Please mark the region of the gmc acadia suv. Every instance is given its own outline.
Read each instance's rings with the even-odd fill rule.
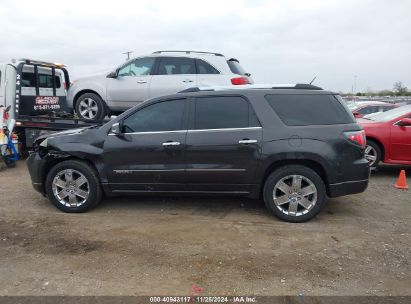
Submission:
[[[83,212],[97,205],[103,194],[107,196],[127,194],[173,194],[184,193],[246,196],[253,198],[263,198],[268,209],[281,219],[292,222],[302,222],[310,219],[320,212],[328,197],[335,197],[364,191],[368,185],[369,170],[368,163],[364,156],[365,139],[363,131],[338,95],[311,85],[298,84],[287,86],[248,86],[225,88],[188,89],[180,93],[150,100],[134,107],[101,127],[86,128],[43,136],[36,141],[37,149],[28,159],[28,165],[34,187],[49,198],[56,207],[66,212]]]
[[[253,82],[249,73],[245,72],[237,59],[227,59],[221,54],[217,53],[186,51],[157,51],[150,55],[138,57],[130,60],[118,67],[112,73],[81,78],[73,82],[68,92],[67,100],[69,107],[73,108],[80,118],[88,120],[94,120],[103,119],[107,114],[121,112],[130,108],[148,99],[175,93],[188,88],[197,86],[236,85],[249,84]]]

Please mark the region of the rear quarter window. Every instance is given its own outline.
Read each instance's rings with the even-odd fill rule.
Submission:
[[[293,126],[322,125],[342,124],[353,123],[354,119],[335,97],[332,95],[266,95],[265,97],[269,104],[272,108],[286,125]]]

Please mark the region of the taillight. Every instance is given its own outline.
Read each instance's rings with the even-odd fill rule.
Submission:
[[[354,143],[358,145],[362,148],[364,149],[366,145],[366,139],[364,130],[360,130],[362,131],[358,131],[344,132],[344,134],[349,141]]]
[[[246,77],[239,77],[235,78],[232,78],[231,81],[232,85],[241,85],[250,84],[249,79]]]

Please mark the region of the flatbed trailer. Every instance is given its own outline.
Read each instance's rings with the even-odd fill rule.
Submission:
[[[18,65],[7,64],[4,74],[4,98],[0,105],[6,107],[10,104],[10,119],[15,119],[15,125],[13,131],[19,138],[20,148],[21,153],[26,153],[32,148],[34,140],[39,136],[45,134],[65,130],[103,124],[108,120],[88,120],[80,119],[74,115],[73,109],[68,108],[66,98],[70,83],[69,73],[64,65],[55,63],[25,59],[20,59]],[[47,82],[45,88],[44,80]]]

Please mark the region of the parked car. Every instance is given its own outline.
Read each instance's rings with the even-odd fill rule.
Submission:
[[[153,99],[134,107],[103,126],[53,134],[38,139],[36,150],[27,161],[34,188],[47,196],[56,207],[66,212],[83,212],[95,206],[100,200],[103,193],[107,196],[127,194],[174,194],[179,193],[247,196],[253,198],[263,198],[268,209],[281,219],[292,222],[302,222],[310,219],[320,212],[328,197],[333,197],[365,191],[368,183],[369,167],[364,157],[365,139],[364,133],[338,95],[311,85],[293,85],[289,86],[228,89],[224,88],[191,89],[186,92]]]
[[[355,118],[361,118],[366,115],[379,112],[384,112],[392,109],[398,107],[398,105],[384,102],[375,101],[371,101],[369,102],[357,102],[349,105],[349,107],[353,114]]]
[[[391,164],[398,164],[411,165],[411,105],[406,105],[372,116],[367,119],[359,119],[358,121],[365,131],[367,140],[367,143],[365,151],[365,157],[369,162],[370,167],[374,169],[377,168],[380,161]]]
[[[112,73],[82,78],[73,82],[68,94],[69,105],[73,108],[80,118],[87,119],[102,119],[110,112],[120,112],[130,108],[148,99],[175,93],[191,87],[217,85],[241,85],[253,83],[251,75],[244,70],[237,59],[232,58],[227,60],[222,54],[204,52],[182,51],[157,51],[150,55],[135,58],[118,67]]]

